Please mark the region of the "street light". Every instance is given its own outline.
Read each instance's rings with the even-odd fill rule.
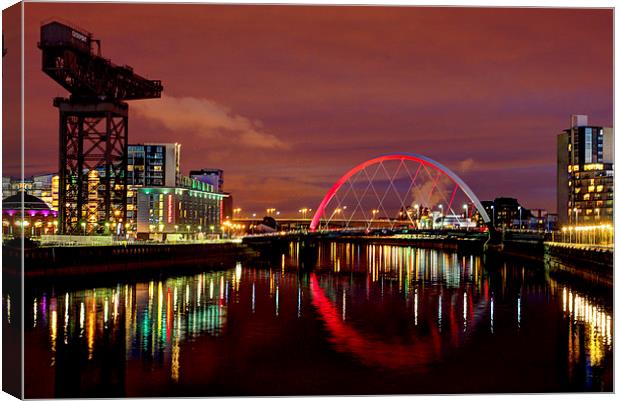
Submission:
[[[491,205],[492,215],[492,224],[494,228],[495,226],[495,209],[494,205]]]
[[[565,238],[565,234],[567,230],[567,228],[565,225],[564,228],[563,226],[561,230],[562,232],[562,242],[566,242]]]
[[[342,212],[342,208],[338,207],[331,213],[331,214],[327,222],[327,225],[334,217],[334,215],[339,214]],[[347,206],[343,207],[346,208],[346,207]]]
[[[575,214],[575,226],[579,225],[578,224],[578,214],[579,210],[575,207],[573,210]]]
[[[522,227],[522,207],[520,206],[518,206],[519,216],[519,229],[523,228]]]
[[[374,220],[376,215],[379,211],[380,210],[374,209],[370,212],[372,213],[372,220]]]

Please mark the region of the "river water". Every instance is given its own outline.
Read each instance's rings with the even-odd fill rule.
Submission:
[[[59,397],[174,396],[437,393],[612,391],[612,302],[609,290],[595,290],[586,283],[559,281],[539,266],[521,262],[484,262],[482,257],[406,247],[325,243],[319,247],[315,269],[299,272],[299,244],[291,243],[288,252],[271,260],[268,266],[232,265],[229,270],[93,285],[97,280],[85,277],[82,284],[36,284],[27,290],[25,309],[25,343],[26,397]]]

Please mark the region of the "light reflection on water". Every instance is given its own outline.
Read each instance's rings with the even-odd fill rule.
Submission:
[[[565,325],[553,328],[566,333],[566,373],[552,389],[604,390],[598,369],[609,369],[613,338],[611,308],[597,299],[551,279],[530,274],[523,265],[484,267],[481,257],[406,247],[328,243],[318,248],[317,268],[311,273],[298,273],[300,245],[291,242],[288,255],[282,255],[271,269],[259,269],[239,264],[228,270],[139,282],[119,283],[111,287],[70,290],[48,287],[32,292],[26,299],[27,342],[44,343],[47,351],[26,355],[26,369],[30,378],[51,375],[50,392],[36,395],[47,396],[74,394],[101,395],[101,383],[117,391],[103,395],[152,395],[165,390],[167,395],[245,394],[270,394],[337,393],[338,384],[347,393],[346,377],[321,389],[301,387],[264,388],[254,382],[243,384],[244,374],[261,369],[260,348],[275,350],[270,357],[284,365],[291,362],[289,354],[298,354],[301,336],[308,353],[298,360],[300,365],[316,363],[328,375],[335,373],[324,365],[352,364],[359,375],[386,370],[406,374],[412,372],[431,374],[433,367],[462,365],[460,354],[482,352],[492,359],[494,338],[528,352],[527,342],[545,334],[558,341],[558,335],[539,325],[546,320],[561,318]],[[139,377],[144,387],[124,381],[105,383],[109,375],[79,381],[81,388],[69,390],[61,378],[68,363],[121,370],[120,375]],[[433,392],[433,387],[407,387],[411,378],[390,384],[386,391]],[[196,357],[224,372],[197,375]],[[373,392],[373,388],[357,383],[360,393]],[[445,386],[437,383],[434,392],[446,392]],[[239,393],[226,386],[234,382]],[[230,355],[241,353],[234,364]],[[491,391],[482,386],[471,391]],[[120,357],[109,349],[120,350]]]

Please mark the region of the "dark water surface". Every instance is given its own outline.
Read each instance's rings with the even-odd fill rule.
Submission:
[[[292,243],[289,252],[265,268],[238,264],[225,271],[130,282],[125,281],[101,287],[88,284],[98,280],[84,277],[83,285],[38,285],[26,292],[25,328],[26,397],[274,395],[501,392],[612,391],[612,302],[609,293],[593,291],[588,285],[555,281],[542,268],[521,263],[483,263],[482,258],[406,247],[325,243],[319,250],[317,268],[309,273],[298,273],[297,244]]]

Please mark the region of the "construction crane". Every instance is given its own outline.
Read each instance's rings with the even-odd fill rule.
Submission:
[[[42,53],[42,71],[70,93],[70,98],[55,98],[52,104],[59,109],[60,120],[59,139],[59,233],[66,234],[105,232],[123,233],[127,218],[127,186],[128,104],[124,101],[159,98],[163,89],[161,81],[147,79],[135,73],[131,67],[115,65],[108,59],[102,57],[100,41],[93,38],[92,34],[64,23],[53,21],[41,26],[41,34],[38,46]]]

